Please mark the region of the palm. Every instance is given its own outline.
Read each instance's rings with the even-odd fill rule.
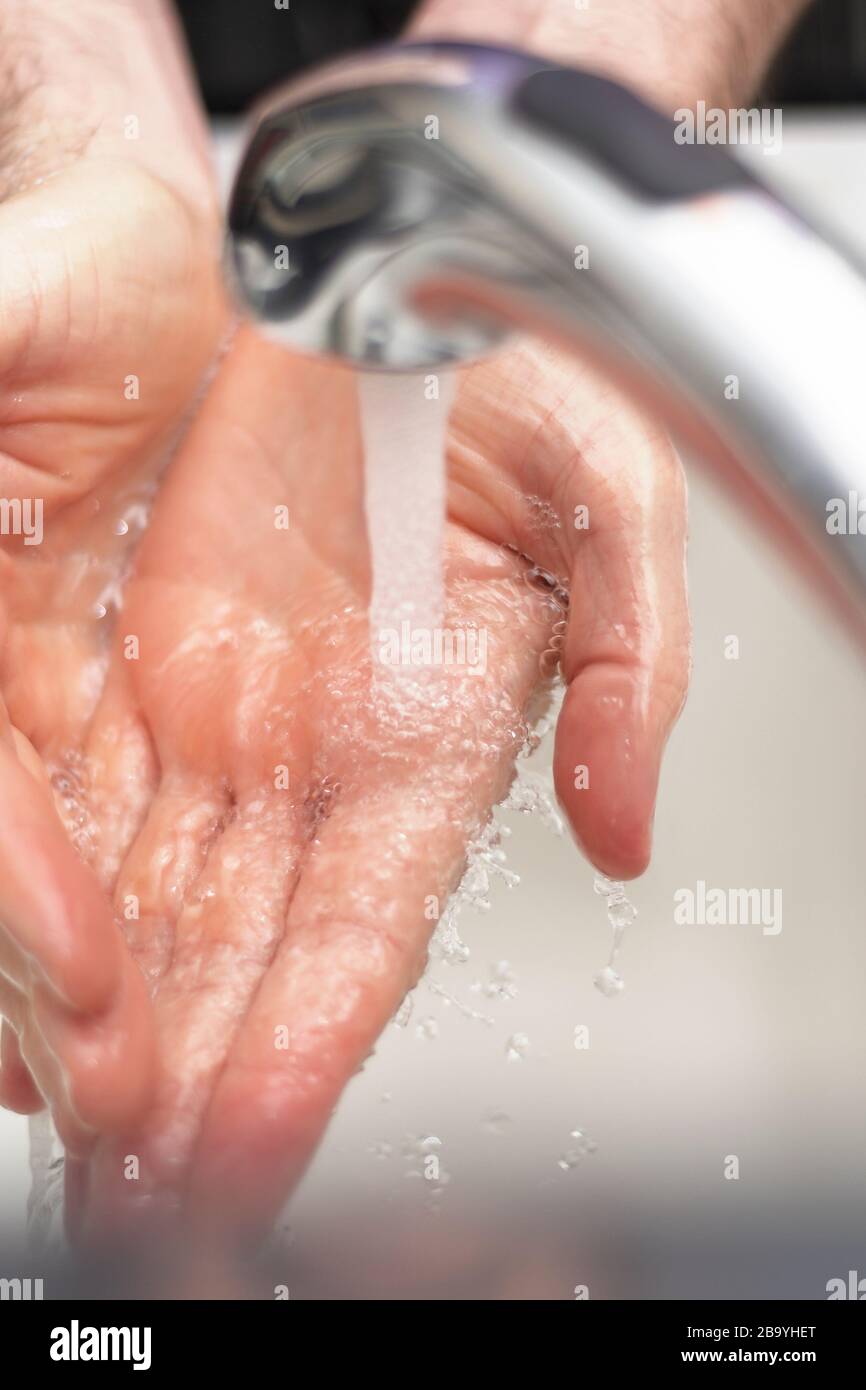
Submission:
[[[0,255],[4,268],[0,354],[0,454],[5,498],[39,499],[44,505],[44,543],[30,548],[14,536],[6,540],[5,625],[3,688],[12,720],[48,758],[79,749],[92,707],[95,671],[104,640],[98,617],[110,604],[140,508],[216,345],[219,305],[213,255],[191,213],[158,181],[131,166],[80,163],[38,188],[6,203],[0,214]]]
[[[600,485],[576,476],[574,446],[563,450],[551,413],[582,388],[577,373],[546,354],[525,354],[469,374],[458,403],[451,445],[447,573],[449,626],[465,624],[488,631],[487,673],[448,669],[427,696],[375,685],[368,653],[368,560],[363,534],[362,477],[354,382],[343,370],[300,364],[242,335],[163,490],[127,592],[114,661],[93,733],[120,726],[146,729],[150,752],[129,814],[114,814],[102,851],[117,868],[114,892],[133,951],[153,983],[161,1062],[157,1098],[139,1133],[100,1147],[94,1190],[115,1219],[128,1153],[142,1160],[136,1192],[173,1205],[183,1199],[212,1218],[230,1192],[231,1220],[243,1226],[269,1218],[307,1161],[340,1091],[421,969],[435,901],[443,905],[460,872],[466,842],[506,788],[555,614],[525,583],[525,553],[564,577],[575,563],[567,526],[583,485],[597,497]],[[509,372],[538,377],[504,417]],[[292,517],[287,531],[274,526],[278,508]],[[583,406],[597,398],[593,381],[583,386]]]

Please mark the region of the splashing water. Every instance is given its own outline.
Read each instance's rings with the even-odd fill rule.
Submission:
[[[414,1003],[411,991],[404,998],[399,1008],[392,1021],[394,1025],[400,1028],[406,1028],[410,1020],[413,1011]]]
[[[510,1000],[516,997],[518,992],[515,974],[508,961],[502,960],[490,966],[489,977],[488,981],[477,981],[472,987],[474,992],[483,994],[486,998],[502,1001]]]
[[[422,1180],[425,1184],[427,1205],[430,1210],[437,1211],[445,1189],[451,1180],[451,1173],[445,1168],[442,1158],[442,1141],[438,1136],[432,1135],[423,1136],[407,1135],[400,1151],[406,1164],[405,1178],[415,1180]]]
[[[579,1166],[586,1157],[594,1154],[597,1150],[597,1144],[582,1130],[577,1128],[570,1132],[571,1145],[560,1155],[557,1161],[557,1166],[564,1172],[572,1171]]]
[[[520,876],[507,867],[507,856],[503,843],[511,837],[511,828],[492,817],[467,846],[465,871],[437,925],[430,943],[430,957],[451,964],[463,964],[470,958],[469,948],[460,936],[458,926],[460,915],[467,908],[485,912],[490,910],[490,891],[497,880],[510,889],[520,884]],[[558,836],[563,833],[563,820],[557,809],[549,777],[526,769],[519,761],[509,790],[500,808],[539,817],[541,823]]]
[[[528,815],[538,815],[542,824],[558,836],[562,835],[564,826],[563,819],[557,808],[549,777],[542,774],[528,771],[518,764],[515,777],[512,783],[507,796],[502,803],[503,810],[511,810]]]
[[[471,1021],[481,1023],[487,1026],[494,1026],[495,1020],[489,1016],[471,1008],[445,989],[436,980],[429,980],[427,984],[430,991],[442,999],[446,1006],[453,1006],[460,1015]]]
[[[463,964],[469,959],[470,950],[460,936],[458,924],[461,913],[467,907],[484,912],[489,911],[491,905],[489,895],[493,882],[498,879],[511,889],[519,883],[519,876],[505,867],[506,855],[501,842],[511,834],[509,827],[500,825],[492,818],[469,843],[466,852],[466,867],[458,887],[452,895],[437,925],[430,943],[430,957],[451,964]]]
[[[368,1150],[373,1156],[383,1160],[391,1157],[393,1153],[393,1146],[387,1141],[383,1140],[379,1140],[370,1145]]]
[[[415,1135],[407,1135],[401,1147],[401,1154],[409,1166],[407,1172],[408,1177],[423,1177],[420,1167],[424,1160],[432,1154],[438,1154],[442,1147],[442,1141],[438,1136],[432,1135],[421,1136]]]
[[[459,919],[466,908],[487,912],[491,906],[489,893],[497,880],[511,890],[520,883],[520,876],[508,868],[503,843],[511,836],[511,828],[492,817],[467,846],[465,872],[435,928],[428,947],[428,963],[441,962],[449,966],[467,963],[471,954],[459,931]],[[513,782],[500,808],[539,816],[541,823],[558,835],[562,833],[564,822],[555,807],[553,790],[548,780],[540,774],[527,771],[518,761]],[[500,961],[490,967],[489,981],[476,981],[470,987],[473,992],[500,1003],[515,998],[517,991],[514,975],[507,961]],[[488,1016],[473,1009],[441,986],[437,981],[427,978],[425,982],[427,988],[450,1003],[465,1017],[489,1026],[495,1021]],[[393,1022],[400,1023],[399,1013]]]
[[[597,989],[607,997],[614,997],[623,991],[625,982],[616,967],[626,929],[633,923],[637,915],[637,911],[626,896],[623,883],[598,875],[594,882],[594,892],[606,899],[608,920],[613,933],[611,949],[607,964],[595,974],[594,983]]]
[[[530,1040],[526,1034],[522,1033],[514,1033],[507,1039],[506,1046],[506,1057],[508,1061],[514,1062],[522,1060],[528,1055],[531,1046]]]

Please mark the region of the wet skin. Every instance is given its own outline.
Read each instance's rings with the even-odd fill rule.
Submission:
[[[0,237],[24,236],[28,273],[2,291],[4,319],[17,327],[0,346],[0,458],[4,496],[45,497],[44,546],[4,539],[0,682],[8,716],[0,761],[0,1007],[5,1015],[0,1098],[23,1112],[48,1102],[71,1153],[72,1211],[78,1231],[159,1229],[158,1215],[243,1237],[266,1228],[308,1162],[341,1091],[424,966],[430,894],[444,903],[461,872],[465,843],[507,788],[554,616],[525,582],[528,557],[569,585],[571,600],[562,664],[568,690],[556,734],[555,785],[582,848],[605,873],[629,878],[646,867],[660,757],[686,691],[689,633],[684,594],[684,494],[679,465],[667,439],[585,368],[531,343],[463,373],[449,433],[446,568],[449,626],[464,621],[489,630],[487,674],[445,673],[435,694],[411,703],[372,686],[366,613],[369,584],[355,382],[343,368],[298,360],[240,329],[162,482],[131,575],[125,573],[135,535],[115,533],[163,462],[226,328],[209,233],[154,179],[119,170],[111,188],[125,235],[94,252],[97,225],[21,229],[21,209],[0,208]],[[60,176],[32,197],[35,222],[92,205],[86,170]],[[123,584],[122,610],[97,619],[93,607]],[[574,789],[575,765],[590,768],[590,789]],[[138,400],[123,391],[129,372],[141,379]],[[559,524],[539,524],[539,503],[550,505]],[[124,1178],[126,1156],[138,1157],[138,1181]],[[278,507],[288,507],[289,529],[274,526]],[[588,507],[589,529],[573,526],[580,506]]]

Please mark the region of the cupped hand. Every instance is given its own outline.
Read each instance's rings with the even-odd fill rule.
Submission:
[[[100,847],[130,947],[153,989],[159,1052],[157,1094],[144,1123],[97,1145],[90,1167],[87,1206],[91,1230],[159,1229],[159,1216],[246,1237],[267,1227],[303,1170],[343,1089],[424,967],[427,938],[463,868],[466,845],[505,792],[526,733],[526,713],[557,644],[568,687],[556,735],[555,783],[579,840],[597,866],[618,877],[638,874],[646,865],[661,749],[685,696],[689,633],[684,593],[684,490],[670,442],[591,372],[529,343],[462,373],[448,441],[447,627],[486,631],[486,669],[447,666],[417,681],[374,670],[369,653],[369,574],[355,380],[342,368],[294,359],[243,329],[161,490],[127,593],[105,693],[92,722],[93,779],[109,769]],[[110,774],[110,754],[135,729],[140,758],[124,789]],[[567,631],[560,645],[550,637],[564,602],[550,603],[549,589],[570,591]]]
[[[91,723],[106,671],[113,612],[133,541],[137,539],[158,471],[166,461],[224,331],[217,218],[132,161],[82,157],[0,203],[0,701],[0,1011],[3,1015],[0,1103],[28,1113],[48,1102],[70,1154],[86,1151],[94,1133],[128,1122],[143,1103],[153,1072],[152,1026],[145,986],[127,951],[103,889],[112,871],[94,836],[118,814],[135,820],[142,747],[136,726],[113,726],[111,742],[92,743]],[[99,787],[88,786],[88,760],[101,768]]]

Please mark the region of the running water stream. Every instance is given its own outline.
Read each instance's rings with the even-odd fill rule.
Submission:
[[[358,374],[365,465],[366,512],[373,573],[370,613],[371,646],[374,660],[404,666],[417,664],[417,653],[431,645],[444,620],[443,547],[445,513],[445,446],[447,422],[454,392],[453,376],[377,373]]]

